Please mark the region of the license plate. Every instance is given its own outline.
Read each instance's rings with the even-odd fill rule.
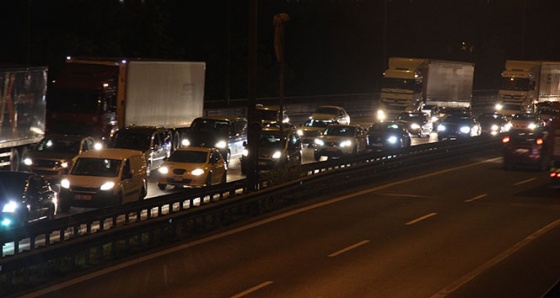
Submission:
[[[91,200],[92,198],[92,196],[90,195],[84,195],[76,194],[74,197],[75,200]]]
[[[520,149],[516,149],[515,152],[515,153],[520,154],[525,154],[529,152],[529,149],[521,148]]]
[[[183,179],[183,177],[181,176],[175,176],[174,179],[176,181],[182,181]]]
[[[259,164],[257,165],[263,166],[267,165],[267,162],[263,161],[261,161],[257,163]]]

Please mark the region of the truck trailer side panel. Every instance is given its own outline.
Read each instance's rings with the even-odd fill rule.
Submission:
[[[144,61],[130,61],[127,72],[125,126],[135,125],[162,126],[169,128],[187,127],[193,119],[203,114],[203,105],[205,77],[205,62],[186,62]]]
[[[468,108],[471,106],[474,71],[474,65],[469,63],[454,62],[446,61],[432,60],[429,65],[426,77],[427,81],[425,94],[426,104],[441,107],[464,107]]]

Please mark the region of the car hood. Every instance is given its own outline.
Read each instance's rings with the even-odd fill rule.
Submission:
[[[169,170],[170,175],[174,169],[182,169],[187,171],[188,172],[192,171],[198,168],[204,169],[208,168],[207,164],[205,163],[189,163],[177,162],[165,161],[162,166],[167,167]]]
[[[353,137],[341,136],[331,136],[325,135],[319,138],[326,142],[341,142],[349,140],[350,141],[354,141],[354,139]]]
[[[331,114],[317,113],[313,113],[310,118],[317,119],[337,119],[338,117],[339,116]]]

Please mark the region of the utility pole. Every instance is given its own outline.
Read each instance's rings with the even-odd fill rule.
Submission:
[[[289,16],[285,13],[281,13],[274,16],[273,20],[273,24],[275,29],[274,42],[274,48],[277,61],[279,64],[279,105],[280,113],[277,120],[280,125],[280,131],[284,130],[283,129],[284,101],[284,80],[285,74],[284,41],[284,37],[285,33],[284,26],[289,20]]]
[[[248,124],[248,142],[247,146],[248,150],[247,163],[247,169],[246,173],[247,181],[247,191],[253,191],[257,189],[258,179],[257,167],[258,147],[258,143],[261,127],[261,123],[256,114],[256,104],[257,60],[257,22],[258,0],[251,0],[250,5],[249,27],[248,42],[249,51],[248,74]]]

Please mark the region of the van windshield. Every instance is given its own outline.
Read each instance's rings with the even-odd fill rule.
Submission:
[[[208,158],[208,152],[198,151],[180,150],[176,150],[176,151],[172,153],[170,157],[169,156],[168,161],[172,162],[191,163],[206,163]]]
[[[79,158],[76,162],[71,171],[70,175],[85,176],[114,177],[118,176],[122,161],[116,159],[94,158]]]
[[[144,152],[150,149],[151,134],[147,134],[135,133],[127,131],[118,131],[111,140],[109,146],[111,148],[116,148],[138,150]]]

